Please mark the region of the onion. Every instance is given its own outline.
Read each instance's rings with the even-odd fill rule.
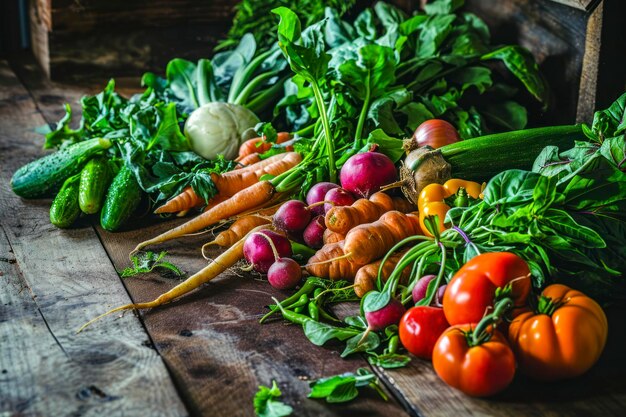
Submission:
[[[443,146],[455,143],[461,140],[457,130],[449,122],[439,119],[431,119],[420,124],[413,134],[412,140],[417,147],[428,146],[437,149]]]
[[[368,152],[357,154],[349,158],[341,169],[340,174],[340,182],[342,187],[347,190],[362,197],[367,198],[372,194],[380,190],[381,187],[397,181],[397,171],[392,160],[382,153],[374,152]]]

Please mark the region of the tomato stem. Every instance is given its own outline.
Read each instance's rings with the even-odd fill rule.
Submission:
[[[514,303],[512,299],[507,297],[496,302],[493,312],[483,317],[472,332],[471,343],[472,346],[477,346],[490,340],[492,333],[488,331],[490,327],[494,327],[502,320],[503,316],[509,312],[514,307]]]

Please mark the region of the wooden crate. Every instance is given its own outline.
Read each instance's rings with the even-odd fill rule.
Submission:
[[[115,76],[138,75],[147,70],[161,72],[172,57],[195,59],[209,55],[214,44],[228,30],[235,0],[31,0],[30,14],[33,49],[38,60],[48,75],[57,79],[79,74],[105,78]],[[547,114],[533,116],[538,123],[571,123],[575,121],[589,121],[595,109],[609,104],[626,86],[626,73],[620,64],[621,55],[625,49],[626,27],[620,20],[626,15],[626,0],[466,0],[467,8],[486,20],[492,30],[493,38],[502,43],[519,43],[533,52],[553,90],[553,105]],[[394,0],[395,4],[408,11],[416,10],[424,0]],[[360,7],[371,2],[361,0]]]
[[[88,74],[105,77],[141,74],[145,70],[163,71],[166,64],[172,57],[193,58],[209,56],[214,45],[228,29],[236,0],[31,0],[29,9],[33,52],[45,72],[53,79],[62,79],[75,74]]]

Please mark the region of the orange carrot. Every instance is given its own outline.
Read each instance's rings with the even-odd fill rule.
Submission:
[[[271,219],[255,215],[249,215],[238,218],[235,222],[234,221],[228,229],[219,233],[213,241],[207,243],[203,247],[214,244],[223,247],[229,247],[238,241],[249,232],[249,231],[258,226],[272,223]]]
[[[379,270],[382,259],[373,262],[359,268],[354,278],[354,289],[357,296],[362,297],[368,292],[374,289],[375,283],[377,280]],[[386,282],[394,270],[396,265],[404,254],[405,253],[397,253],[389,257],[385,263],[382,270],[381,278]],[[400,278],[400,283],[406,283],[411,272],[411,267],[409,264],[402,272]]]
[[[273,143],[265,142],[264,138],[260,137],[256,137],[258,138],[253,138],[246,141],[241,145],[239,150],[238,157],[234,160],[239,163],[242,159],[250,154],[255,153],[261,154],[271,149]],[[276,143],[280,144],[290,140],[291,136],[288,132],[277,132],[277,138]]]
[[[233,169],[239,169],[252,165],[261,161],[259,154],[255,152],[248,155],[237,161],[237,166]]]
[[[148,302],[128,304],[113,309],[93,319],[81,327],[78,331],[79,332],[94,322],[107,315],[120,311],[154,308],[170,302],[190,292],[216,277],[220,274],[236,264],[239,260],[243,258],[243,245],[248,235],[267,228],[269,226],[263,225],[253,229],[235,244],[221,254],[207,266],[170,290],[152,301]]]
[[[191,186],[187,186],[180,194],[169,200],[163,205],[154,210],[156,214],[178,212],[201,206],[204,204],[204,200],[199,196],[195,192]]]
[[[338,280],[343,279],[352,280],[360,267],[344,258],[344,241],[335,243],[327,244],[317,251],[309,260],[306,266],[306,270],[312,275],[327,279]]]
[[[324,244],[335,243],[341,241],[345,239],[345,236],[341,234],[334,232],[330,229],[326,229],[323,234],[323,240]]]
[[[360,199],[356,201],[350,206],[339,206],[333,207],[326,213],[325,222],[328,229],[334,232],[345,235],[354,227],[360,224],[373,222],[386,212],[393,210],[403,211],[408,208],[410,212],[416,209],[410,203],[406,204],[402,198],[393,198],[382,192],[376,192],[368,199]]]
[[[278,154],[242,169],[221,174],[212,174],[211,176],[216,187],[219,195],[233,195],[237,192],[259,181],[260,178],[265,175],[271,175],[275,176],[285,172],[299,163],[302,159],[299,153],[292,152],[282,154]]]
[[[254,164],[240,169],[221,174],[212,173],[211,177],[218,191],[217,195],[223,199],[231,196],[257,182],[261,176],[267,174],[274,175],[278,175],[286,171],[299,163],[301,159],[300,155],[296,153],[286,153],[276,155]],[[191,187],[187,187],[183,192],[155,210],[156,214],[177,212],[195,207],[202,206],[205,202],[196,194]]]
[[[375,222],[367,224],[362,224],[352,229],[346,236],[344,245],[345,257],[353,263],[362,266],[382,257],[397,243],[407,237],[420,234],[419,218],[417,214],[411,213],[406,215],[397,211],[391,211],[384,214],[380,219]]]
[[[268,181],[259,181],[251,186],[240,191],[233,196],[185,223],[155,237],[137,245],[133,252],[135,252],[147,246],[171,240],[188,234],[193,233],[231,217],[261,206],[271,200],[275,192],[274,186]]]

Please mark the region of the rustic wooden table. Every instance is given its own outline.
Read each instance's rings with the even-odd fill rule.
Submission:
[[[165,307],[146,312],[109,317],[77,335],[75,330],[89,319],[117,305],[152,299],[177,283],[156,273],[122,281],[116,272],[128,265],[128,252],[146,236],[152,236],[183,220],[162,222],[146,219],[135,222],[129,230],[113,234],[102,230],[94,219],[84,218],[78,228],[62,231],[49,224],[49,201],[23,201],[11,192],[8,181],[18,167],[42,155],[42,140],[33,128],[59,120],[64,102],[74,105],[81,95],[97,91],[101,86],[56,84],[45,81],[30,60],[0,61],[0,416],[253,416],[252,398],[259,385],[269,385],[274,378],[283,390],[283,400],[294,407],[294,416],[453,416],[470,415],[493,416],[626,416],[626,376],[624,310],[609,310],[610,335],[607,349],[595,368],[580,379],[554,384],[539,384],[518,376],[513,385],[502,394],[489,400],[469,398],[446,386],[436,377],[429,362],[414,359],[407,368],[389,371],[374,369],[392,395],[387,403],[369,392],[349,404],[333,405],[307,398],[308,380],[369,366],[363,358],[341,359],[337,347],[316,347],[308,342],[298,327],[277,321],[262,326],[257,323],[271,297],[285,296],[257,278],[235,271],[225,274],[191,295]],[[167,245],[172,261],[191,274],[206,265],[198,250],[208,236],[198,236]]]

